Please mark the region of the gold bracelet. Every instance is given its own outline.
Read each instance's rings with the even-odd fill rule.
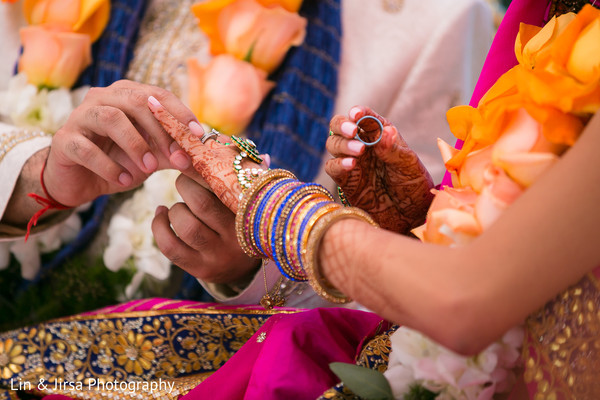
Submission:
[[[304,260],[305,270],[310,285],[317,294],[329,301],[335,303],[346,303],[352,300],[336,288],[323,276],[318,259],[321,242],[323,237],[332,224],[342,219],[351,218],[364,221],[378,228],[378,224],[364,211],[355,207],[346,207],[337,209],[324,215],[314,224],[308,238]]]
[[[281,271],[287,278],[298,281],[305,281],[306,277],[299,265],[290,264],[288,259],[285,254],[284,242],[284,238],[287,240],[285,229],[289,220],[290,213],[298,202],[304,198],[313,194],[320,194],[329,200],[334,201],[326,188],[316,184],[308,184],[297,189],[297,190],[278,211],[279,217],[277,225],[271,226],[275,233],[274,238],[276,239],[271,238],[271,243],[272,255],[274,260]]]
[[[248,206],[262,187],[274,180],[288,178],[297,179],[294,174],[286,170],[280,169],[274,169],[266,172],[253,181],[251,186],[243,194],[242,193],[235,220],[236,235],[239,243],[244,252],[251,257],[261,258],[260,254],[251,248],[251,244],[246,241],[246,238],[251,236],[245,234],[248,232],[252,234],[251,227],[246,225],[246,215]]]

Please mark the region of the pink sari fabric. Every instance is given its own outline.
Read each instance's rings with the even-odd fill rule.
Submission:
[[[483,96],[501,75],[517,64],[514,48],[515,40],[519,29],[520,23],[525,23],[539,26],[543,25],[549,3],[548,0],[513,0],[504,17],[495,36],[481,73],[473,93],[470,103],[471,107],[476,107]],[[450,175],[447,171],[440,186],[452,186]],[[455,147],[462,148],[462,141],[458,140]]]
[[[329,363],[334,362],[354,363],[364,340],[370,337],[381,324],[382,319],[375,314],[342,308],[332,309],[316,309],[297,314],[272,316],[262,327],[225,365],[185,396],[186,400],[204,399],[219,400],[254,399],[268,400],[291,399],[315,399],[325,391],[340,381],[329,369]]]

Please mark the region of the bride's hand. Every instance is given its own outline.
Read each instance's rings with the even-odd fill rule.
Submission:
[[[240,154],[240,151],[228,136],[224,135],[209,138],[203,144],[201,138],[205,132],[198,123],[193,122],[186,126],[174,117],[154,98],[150,97],[148,101],[149,108],[165,130],[191,158],[195,170],[199,173],[215,195],[231,210],[236,214],[242,190],[237,177],[237,172],[234,168],[235,157]],[[267,169],[266,163],[260,165],[251,161],[247,156],[242,162],[242,168],[256,168]]]
[[[366,211],[384,228],[401,233],[405,233],[422,223],[432,198],[430,190],[433,186],[431,177],[413,150],[409,148],[394,126],[385,119],[367,107],[355,107],[350,110],[349,117],[338,115],[333,117],[330,124],[332,134],[328,139],[326,145],[328,151],[334,158],[328,161],[325,167],[326,171],[342,189],[349,203]],[[368,115],[376,118],[384,125],[381,140],[373,146],[366,146],[354,138],[357,132],[357,120]],[[361,122],[361,138],[369,143],[375,141],[380,133],[380,126],[375,120],[368,119]]]

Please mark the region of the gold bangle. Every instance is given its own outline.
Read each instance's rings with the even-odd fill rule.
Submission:
[[[308,238],[304,262],[305,268],[309,283],[316,293],[327,300],[334,303],[346,303],[352,300],[336,288],[323,276],[319,262],[319,254],[321,242],[323,237],[332,224],[341,219],[351,218],[364,221],[378,228],[378,224],[364,211],[355,207],[346,207],[337,209],[324,215],[314,224]]]
[[[240,201],[236,215],[235,222],[236,235],[239,243],[244,252],[251,257],[260,258],[260,254],[252,250],[251,245],[246,242],[246,230],[250,231],[251,227],[245,226],[246,214],[249,203],[256,195],[263,186],[274,180],[288,178],[297,179],[295,175],[287,170],[279,169],[274,169],[266,172],[253,181],[251,186],[241,195]]]
[[[312,207],[319,203],[323,203],[331,200],[331,198],[319,193],[314,193],[302,199],[290,214],[290,221],[285,233],[286,246],[285,251],[289,260],[289,264],[296,267],[299,272],[300,270],[305,279],[306,277],[303,271],[301,262],[298,251],[298,243],[300,239],[300,227],[303,220],[307,217],[309,212]]]
[[[306,277],[299,265],[290,264],[285,255],[284,240],[286,226],[289,221],[289,217],[291,212],[298,202],[304,198],[313,194],[320,194],[333,201],[330,193],[322,186],[315,184],[308,184],[308,185],[297,189],[297,190],[278,211],[279,215],[279,219],[277,225],[271,226],[275,233],[275,241],[271,241],[272,257],[281,271],[287,278],[298,281],[305,281]]]

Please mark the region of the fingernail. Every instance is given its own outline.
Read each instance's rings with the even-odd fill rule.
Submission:
[[[267,167],[269,167],[271,163],[271,158],[269,154],[265,154],[261,155],[261,159],[262,157],[265,163],[266,163]]]
[[[162,206],[158,206],[155,211],[155,216],[159,215],[160,213],[165,212],[163,211],[167,208],[166,207],[161,205]]]
[[[169,149],[170,154],[172,154],[177,151],[181,149],[177,142],[174,141],[170,144]]]
[[[354,163],[354,159],[352,158],[343,158],[341,162],[342,166],[346,168],[352,168]]]
[[[152,171],[153,171],[157,168],[158,164],[158,160],[156,158],[151,152],[148,152],[144,154],[143,159],[143,163],[147,170]]]
[[[201,125],[194,121],[193,121],[189,123],[189,125],[190,131],[195,135],[199,137],[201,137],[205,132]]]
[[[155,110],[161,107],[161,103],[153,96],[149,96],[148,98],[148,102],[151,107],[152,110]]]
[[[129,173],[125,172],[122,172],[119,176],[118,180],[123,186],[127,186],[131,185],[132,181],[132,177]]]
[[[356,124],[349,122],[343,122],[341,126],[341,130],[344,135],[349,138],[354,137],[355,135],[356,128]]]
[[[353,140],[348,143],[348,149],[354,154],[359,155],[363,149],[364,148],[364,144],[359,141],[355,140]]]
[[[171,155],[170,160],[173,166],[178,169],[180,170],[184,170],[188,169],[191,165],[191,163],[190,159],[186,153],[184,151],[180,150],[180,151],[175,152]]]
[[[352,119],[356,119],[357,114],[362,110],[358,107],[354,107],[350,109],[349,113],[349,117]]]

